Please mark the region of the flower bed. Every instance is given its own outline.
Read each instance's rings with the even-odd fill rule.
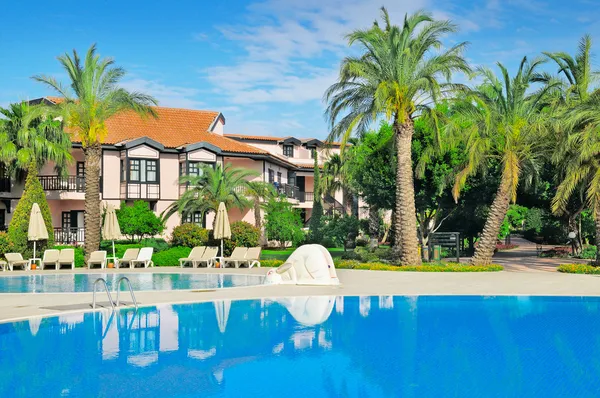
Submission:
[[[398,266],[375,262],[363,263],[353,260],[340,260],[335,262],[336,268],[341,269],[373,270],[380,271],[400,271],[423,272],[479,272],[502,271],[503,267],[499,265],[495,264],[484,266],[475,266],[466,264],[452,263],[437,263],[425,264],[417,266]],[[267,267],[277,267],[284,263],[282,260],[262,260],[260,266]]]
[[[563,264],[558,267],[558,271],[563,273],[584,274],[600,274],[600,267],[592,266],[588,264]]]
[[[572,249],[570,247],[564,246],[556,246],[551,249],[545,250],[540,254],[540,257],[559,258],[565,258],[570,257],[572,253]]]

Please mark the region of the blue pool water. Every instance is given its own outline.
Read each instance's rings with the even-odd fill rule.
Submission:
[[[271,301],[230,301],[142,308],[137,312],[125,309],[111,317],[109,312],[72,315],[0,325],[0,396],[5,397],[249,397],[461,397],[600,397],[600,298],[474,297],[302,297]]]
[[[259,285],[263,283],[264,277],[256,275],[214,274],[167,273],[96,273],[92,274],[49,274],[14,276],[0,277],[0,293],[48,293],[71,292],[92,292],[94,281],[98,278],[104,278],[107,282],[109,288],[113,289],[115,284],[119,277],[126,276],[130,281],[134,290],[167,290],[190,289],[210,289]],[[127,289],[126,283],[122,283],[120,287],[122,291]]]

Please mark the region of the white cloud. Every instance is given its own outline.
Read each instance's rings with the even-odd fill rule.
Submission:
[[[202,108],[203,103],[196,99],[201,90],[187,87],[173,86],[168,86],[163,84],[158,81],[142,79],[143,78],[135,78],[123,81],[120,85],[124,88],[130,91],[138,91],[155,97],[158,101],[160,106],[180,108],[197,109]]]

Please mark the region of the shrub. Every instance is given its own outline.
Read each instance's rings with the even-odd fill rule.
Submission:
[[[324,238],[324,229],[325,225],[323,219],[323,207],[320,201],[313,202],[313,207],[309,223],[309,230],[307,240],[310,244],[311,243],[321,244]]]
[[[144,239],[138,243],[132,243],[128,241],[115,241],[115,248],[119,245],[123,246],[124,245],[128,247],[152,247],[154,250],[154,254],[166,250],[171,246],[163,239],[148,238]],[[112,255],[112,241],[102,241],[100,245],[100,250],[105,250]]]
[[[365,237],[358,237],[356,240],[356,246],[359,247],[364,247],[368,245],[369,244],[369,240]]]
[[[179,246],[183,246],[191,248],[198,246],[206,246],[209,240],[209,231],[195,224],[189,223],[185,223],[173,229],[170,245],[175,247]]]
[[[291,242],[294,247],[303,241],[305,237],[302,229],[303,225],[299,214],[285,198],[274,198],[269,200],[266,206],[265,229],[268,239],[279,241],[280,247],[284,248],[287,242]]]
[[[225,239],[223,243],[225,255],[229,256],[235,247],[241,246],[246,247],[254,247],[259,246],[260,236],[260,230],[251,224],[243,221],[238,221],[231,224],[231,239]],[[220,246],[220,240],[212,239],[212,233],[210,233],[211,241],[210,245],[216,246]]]
[[[336,216],[329,219],[324,229],[324,237],[332,240],[336,245],[336,247],[342,246],[346,250],[350,242],[353,242],[358,233],[359,225],[358,220],[355,216],[345,215],[343,216]]]
[[[445,263],[427,264],[416,266],[398,266],[381,263],[361,263],[357,261],[342,260],[334,262],[337,269],[343,269],[371,270],[388,271],[392,271],[429,272],[481,272],[500,271],[504,269],[501,265],[494,264],[483,266],[475,266],[466,264],[454,263]]]
[[[85,258],[83,248],[78,246],[54,246],[53,249],[59,249],[57,250],[66,249],[74,249],[75,259],[75,266],[78,267],[83,267],[86,265],[85,262]],[[112,255],[112,251],[110,251],[108,255]]]
[[[137,239],[141,241],[144,237],[157,235],[163,232],[165,228],[163,222],[150,208],[147,202],[139,200],[134,202],[131,207],[124,202],[121,203],[121,207],[116,212],[122,234],[129,237],[133,241]]]
[[[592,259],[592,260],[596,258],[596,254],[597,250],[596,246],[585,246],[577,257],[579,258],[586,259]]]
[[[179,259],[188,257],[191,251],[190,247],[172,247],[158,253],[154,253],[152,259],[155,266],[174,266],[179,265]]]
[[[558,246],[551,249],[545,250],[540,254],[540,257],[561,258],[565,258],[570,257],[572,253],[572,249],[571,247],[563,246]]]
[[[264,260],[261,260],[261,267],[278,267],[284,263],[284,261],[283,260],[273,259],[268,259]]]
[[[13,245],[13,250],[22,254],[24,258],[31,258],[33,254],[33,242],[28,242],[28,229],[31,211],[33,204],[38,202],[48,233],[49,239],[45,241],[40,241],[36,243],[36,247],[37,253],[43,253],[44,250],[54,245],[54,237],[51,214],[46,198],[45,194],[37,176],[37,169],[33,163],[29,169],[23,193],[14,211],[8,230],[8,234]]]
[[[563,273],[586,274],[600,274],[600,267],[595,267],[588,264],[562,264],[558,267],[558,271]]]
[[[5,253],[9,253],[13,251],[14,250],[12,242],[7,232],[0,232],[0,258],[4,258]]]

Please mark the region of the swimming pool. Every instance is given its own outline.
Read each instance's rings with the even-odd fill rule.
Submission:
[[[74,274],[48,274],[12,276],[0,277],[0,293],[53,293],[76,292],[92,292],[94,281],[98,278],[105,278],[110,289],[114,289],[114,285],[120,276],[126,276],[130,281],[135,291],[146,290],[210,289],[261,285],[265,276],[254,275],[175,273],[110,273]],[[120,287],[122,291],[127,289],[126,283],[122,283]]]
[[[140,308],[138,312],[123,310],[111,317],[109,311],[55,317],[0,325],[0,396],[154,397],[179,396],[226,397],[497,397],[596,397],[600,395],[600,298],[496,297],[382,297],[301,297],[272,301],[232,301]]]

